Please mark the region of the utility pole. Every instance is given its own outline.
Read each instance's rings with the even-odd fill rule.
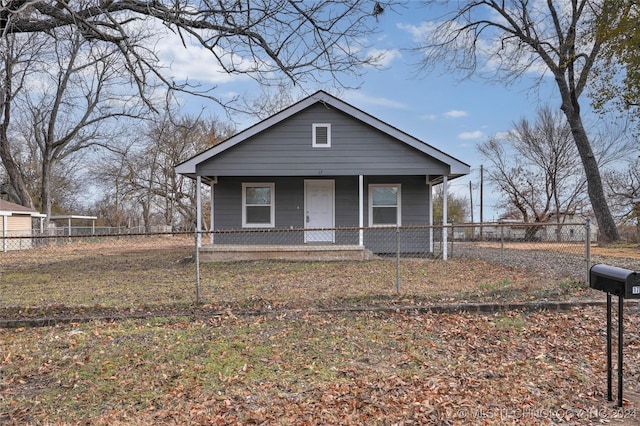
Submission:
[[[472,186],[472,181],[469,181],[469,185],[470,203],[470,220],[473,225],[474,222],[473,201]],[[475,228],[476,227],[472,226],[470,234],[472,241],[475,237]]]
[[[483,165],[480,165],[480,224],[481,222],[480,231],[480,239],[482,242],[483,238],[483,230],[482,223],[484,222],[483,217]]]
[[[471,223],[475,222],[474,221],[473,204],[472,186],[472,183],[473,182],[469,181],[469,185],[470,201],[470,215]]]

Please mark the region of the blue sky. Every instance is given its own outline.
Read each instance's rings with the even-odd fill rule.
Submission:
[[[538,107],[548,103],[552,106],[559,106],[559,99],[549,78],[544,79],[540,89],[532,89],[532,80],[527,79],[509,87],[486,83],[479,79],[460,81],[460,76],[444,74],[439,70],[419,75],[415,65],[420,56],[405,49],[414,46],[423,24],[429,18],[427,9],[419,7],[420,2],[411,2],[407,8],[383,14],[379,19],[379,33],[372,34],[367,42],[376,52],[385,52],[382,69],[368,68],[360,78],[345,78],[346,82],[360,88],[356,90],[345,90],[340,93],[341,99],[455,157],[471,166],[472,174],[453,181],[451,189],[468,197],[470,180],[474,185],[474,219],[479,221],[479,169],[482,162],[476,148],[477,144],[484,142],[488,136],[509,130],[514,122],[523,117],[534,118]],[[206,84],[216,84],[216,94],[240,94],[259,91],[255,82],[245,77],[230,76],[212,69],[209,53],[195,47],[186,51],[177,43],[165,43],[159,55],[172,65],[172,71],[178,79],[187,76],[192,80],[199,80]],[[484,200],[484,221],[498,219],[493,207],[497,198],[485,183]],[[218,117],[222,116],[213,105],[203,104],[202,100],[184,98],[185,107],[195,111],[205,107],[205,112]],[[332,87],[304,87],[308,94],[320,88],[336,94]]]

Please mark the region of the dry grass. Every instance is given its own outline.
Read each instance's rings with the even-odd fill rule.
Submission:
[[[543,299],[562,300],[594,297],[576,277],[559,277],[539,270],[512,267],[475,259],[427,260],[401,260],[399,271],[395,260],[313,262],[291,261],[245,261],[202,264],[200,288],[196,289],[195,264],[190,260],[194,245],[188,236],[84,241],[20,252],[0,253],[1,280],[0,285],[0,318],[25,317],[68,314],[79,315],[101,314],[106,310],[156,311],[191,306],[195,303],[198,289],[201,303],[212,309],[247,309],[258,310],[335,308],[359,306],[388,306],[470,302],[520,302]]]

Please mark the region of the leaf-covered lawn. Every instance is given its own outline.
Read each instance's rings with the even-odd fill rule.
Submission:
[[[591,307],[567,312],[504,312],[492,314],[379,313],[326,313],[292,312],[254,316],[227,315],[204,320],[177,318],[78,323],[51,327],[0,330],[0,423],[17,424],[87,423],[94,424],[309,424],[589,424],[608,421],[638,424],[634,395],[638,391],[640,344],[637,334],[639,318],[631,309],[626,315],[625,392],[631,398],[622,411],[606,400],[604,307]]]
[[[571,300],[598,297],[577,277],[567,276],[560,278],[540,268],[506,266],[478,259],[453,258],[447,261],[428,259],[404,259],[397,265],[394,258],[363,261],[305,262],[301,261],[254,261],[203,263],[200,268],[199,301],[211,309],[258,310],[291,309],[346,308],[357,306],[397,306],[469,302],[523,302],[535,300]],[[196,301],[196,270],[194,262],[187,260],[193,252],[193,242],[187,237],[164,237],[160,238],[113,239],[90,242],[83,241],[20,252],[0,253],[0,319],[58,317],[63,316],[82,317],[118,315],[127,310],[152,311],[192,307]]]
[[[588,288],[578,277],[550,274],[543,268],[506,266],[478,259],[402,260],[399,272],[393,259],[358,262],[299,262],[255,261],[201,264],[201,305],[195,306],[195,264],[186,260],[194,247],[188,237],[85,242],[18,253],[0,253],[0,319],[73,318],[84,321],[41,328],[0,329],[0,424],[352,424],[590,424],[602,422],[637,424],[636,407],[640,406],[640,342],[636,309],[630,307],[625,316],[625,405],[622,411],[606,400],[605,317],[604,307],[587,307],[566,312],[420,313],[408,307],[485,302],[509,303],[602,299],[603,295]],[[120,321],[85,321],[91,318],[118,317]]]

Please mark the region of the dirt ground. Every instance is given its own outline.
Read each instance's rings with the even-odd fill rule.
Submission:
[[[539,242],[531,243],[522,243],[506,242],[502,246],[500,242],[482,242],[477,243],[480,247],[497,248],[503,248],[509,250],[528,250],[555,251],[565,253],[570,253],[581,254],[585,252],[584,243],[570,244],[564,243],[560,244],[556,243],[543,243]],[[634,259],[640,259],[640,247],[637,245],[599,245],[595,243],[590,246],[591,254],[596,256],[625,258]]]

